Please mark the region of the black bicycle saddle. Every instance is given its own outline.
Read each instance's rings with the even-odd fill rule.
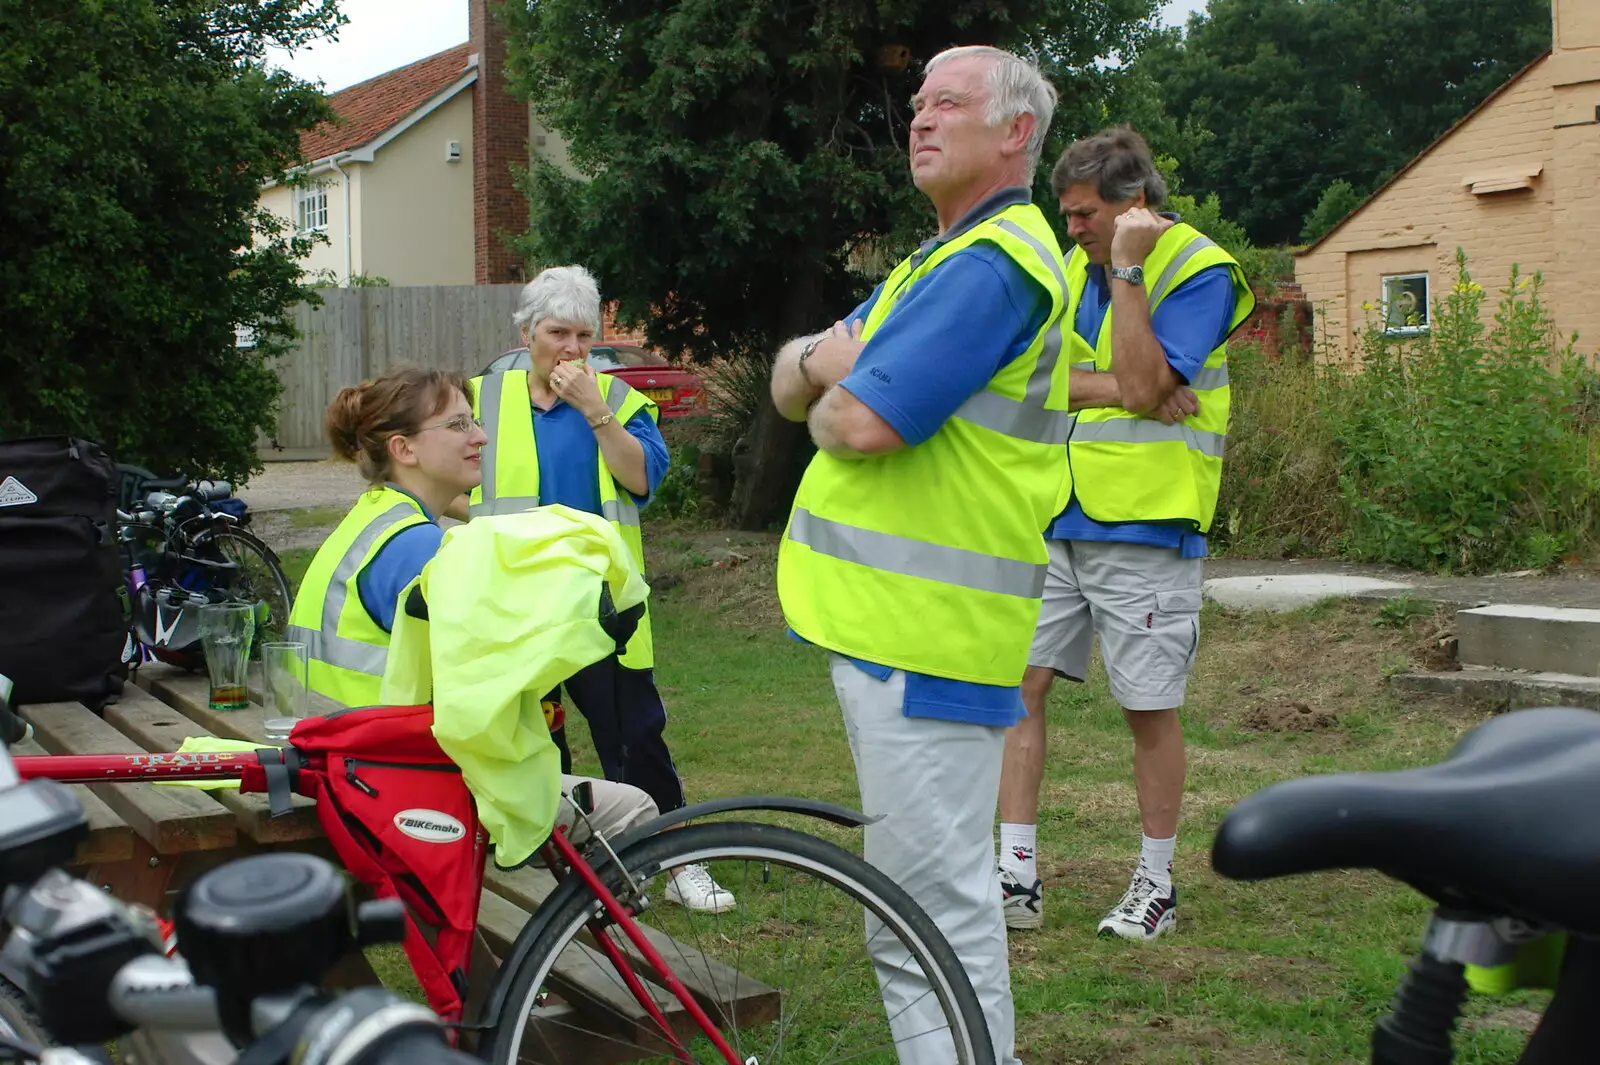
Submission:
[[[1331,869],[1370,868],[1407,883],[1437,901],[1489,916],[1515,917],[1588,935],[1600,935],[1600,908],[1593,899],[1600,878],[1600,713],[1581,709],[1547,708],[1507,713],[1473,729],[1439,764],[1405,771],[1341,774],[1297,779],[1271,786],[1246,798],[1225,816],[1213,844],[1213,869],[1230,879],[1253,880]]]

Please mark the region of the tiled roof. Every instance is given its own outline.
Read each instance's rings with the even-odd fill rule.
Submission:
[[[321,124],[301,135],[301,147],[308,160],[317,160],[370,142],[463,76],[470,52],[470,43],[457,46],[344,89],[329,98],[341,122]]]

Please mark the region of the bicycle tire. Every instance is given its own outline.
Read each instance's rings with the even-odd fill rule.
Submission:
[[[617,856],[630,875],[639,880],[688,864],[737,859],[776,863],[800,869],[843,891],[894,931],[927,975],[948,1022],[958,1065],[993,1065],[995,1059],[982,1007],[961,963],[936,925],[902,888],[861,858],[823,839],[780,826],[746,822],[712,822],[661,833],[626,848]],[[562,951],[582,932],[598,905],[592,892],[575,876],[569,876],[545,901],[540,914],[523,933],[533,940],[513,972],[502,971],[500,978],[508,987],[499,1021],[480,1043],[480,1056],[493,1065],[508,1065],[538,1053],[536,1048],[523,1049],[523,1032],[538,995]],[[609,861],[600,875],[614,891],[621,878]],[[514,946],[507,958],[520,956]]]
[[[266,599],[271,609],[268,632],[257,636],[256,643],[282,639],[293,604],[293,592],[280,560],[272,549],[252,533],[242,529],[230,527],[211,531],[210,540],[228,560],[238,561],[238,556],[229,552],[234,550],[254,555],[261,561],[273,586],[269,591],[272,595]],[[231,548],[223,546],[228,544],[236,545]]]
[[[15,1037],[45,1048],[56,1046],[59,1042],[43,1023],[20,988],[5,977],[0,977],[0,1030]]]

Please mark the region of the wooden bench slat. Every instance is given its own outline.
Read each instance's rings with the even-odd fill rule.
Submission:
[[[129,686],[120,701],[106,708],[105,719],[146,749],[153,751],[176,751],[187,737],[212,734],[174,709],[139,688]],[[318,838],[322,835],[313,800],[293,795],[291,813],[279,818],[272,818],[267,796],[260,794],[242,794],[232,787],[206,790],[207,794],[234,814],[240,830],[257,843],[279,843]]]
[[[73,864],[82,865],[129,860],[133,855],[135,834],[132,828],[97,795],[86,785],[68,785],[83,806],[88,826],[88,834],[78,845]],[[10,745],[11,753],[21,756],[44,756],[50,753],[32,738]]]
[[[647,939],[662,954],[673,972],[712,1018],[737,1018],[742,1027],[776,1020],[781,1010],[780,992],[640,920],[639,925]],[[490,865],[484,876],[487,889],[527,911],[537,909],[556,886],[554,876],[544,869],[528,865],[513,871],[499,870]],[[637,965],[636,971],[654,983],[660,983],[660,978],[629,940],[624,942],[623,949]]]
[[[192,674],[170,667],[144,667],[134,676],[138,686],[215,736],[258,743],[267,744],[264,723],[267,715],[263,707],[253,703],[245,709],[229,711],[212,710],[209,705],[209,681],[205,676]]]
[[[91,789],[160,855],[232,847],[238,842],[234,817],[217,802],[197,789],[167,788],[142,783],[90,785]],[[142,747],[78,703],[51,703],[21,707],[21,715],[32,723],[41,746],[51,753],[81,755],[139,753]]]
[[[584,1016],[584,1023],[633,1044],[666,1050],[665,1044],[655,1034],[655,1023],[626,988],[607,957],[583,943],[575,941],[566,947],[552,969],[549,980],[551,989]],[[504,955],[530,917],[525,910],[486,890],[480,900],[479,929],[493,950]],[[681,1003],[645,982],[656,1004],[678,1030],[685,1023],[692,1024]]]

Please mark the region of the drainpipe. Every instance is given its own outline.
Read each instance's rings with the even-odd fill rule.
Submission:
[[[339,160],[337,155],[329,160],[330,166],[343,178],[344,234],[344,274],[343,287],[348,287],[352,276],[352,204],[350,174],[340,167]],[[353,157],[353,153],[346,156],[347,160]]]

